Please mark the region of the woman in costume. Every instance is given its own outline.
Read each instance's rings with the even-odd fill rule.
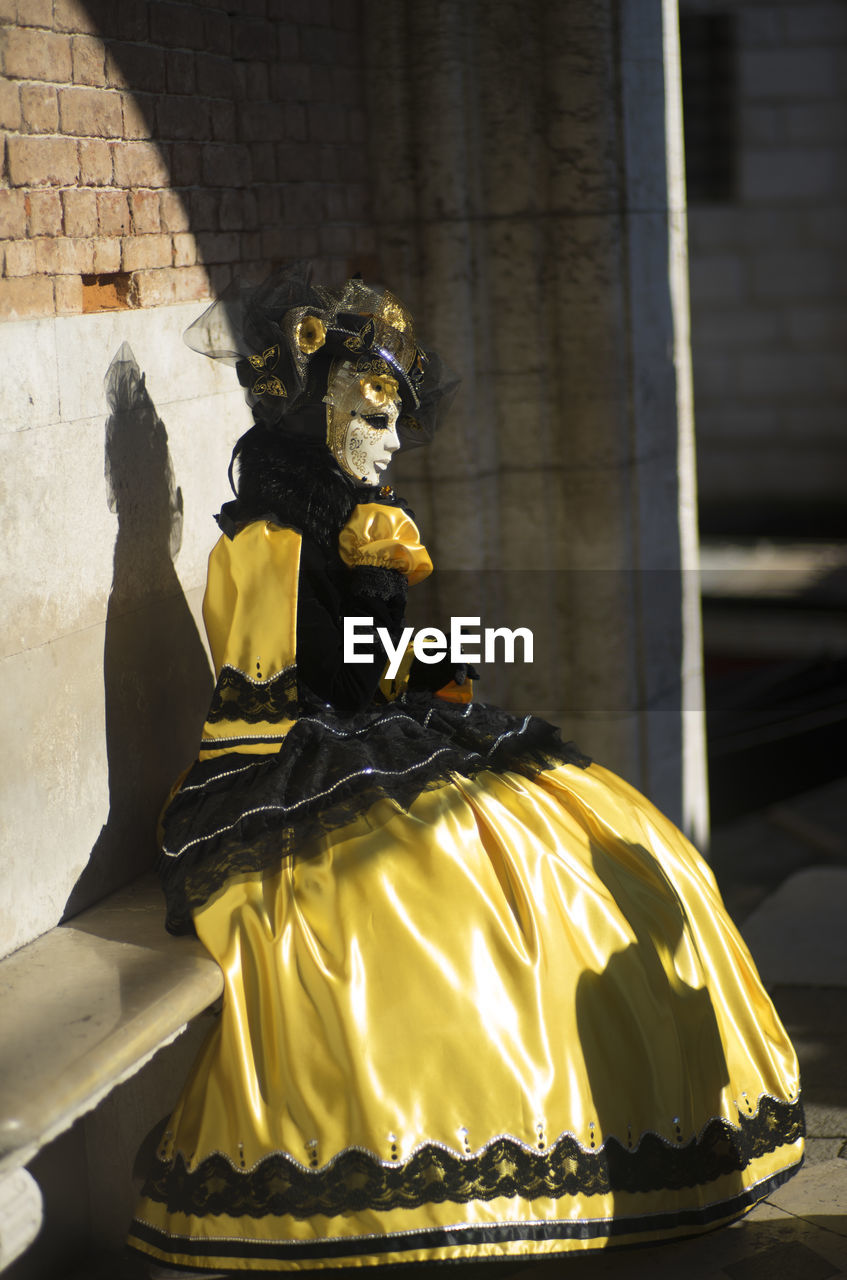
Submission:
[[[368,617],[397,645],[407,591],[432,570],[413,516],[385,483],[384,471],[398,445],[428,437],[449,384],[436,355],[417,346],[410,316],[395,298],[356,279],[335,290],[316,287],[296,268],[260,288],[214,305],[188,333],[190,345],[235,363],[256,421],[237,446],[238,495],[218,516],[223,535],[211,554],[204,613],[218,679],[197,759],[165,811],[162,867],[172,931],[194,930],[224,971],[223,1014],[183,1090],[145,1186],[129,1242],[159,1262],[214,1273],[544,1255],[690,1234],[735,1219],[793,1173],[802,1159],[803,1130],[796,1057],[703,861],[677,829],[630,786],[562,741],[553,726],[472,702],[466,671],[405,660],[394,680],[385,679],[386,647],[375,644],[373,662],[344,664],[344,618]]]

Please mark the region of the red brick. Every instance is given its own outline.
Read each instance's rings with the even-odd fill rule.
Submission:
[[[197,261],[197,247],[194,235],[189,233],[178,233],[173,236],[174,256],[174,265],[178,267],[193,266]]]
[[[345,107],[334,104],[311,104],[308,108],[309,138],[313,142],[337,143],[347,141],[347,118],[349,113]]]
[[[204,100],[173,95],[160,97],[157,102],[157,115],[158,137],[179,140],[183,139],[200,140],[209,137],[209,104]]]
[[[230,54],[232,45],[232,19],[229,13],[208,12],[203,15],[204,29],[204,47],[213,53]]]
[[[318,164],[316,176],[323,184],[344,181],[344,175],[342,171],[344,148],[328,144],[314,147]],[[361,162],[354,175],[348,175],[349,179],[360,176]]]
[[[82,274],[91,274],[94,270],[94,239],[90,237],[70,239],[76,259],[76,271]]]
[[[67,274],[73,274],[77,272],[77,242],[63,236],[35,239],[36,261],[38,272],[50,275]]]
[[[171,181],[173,186],[196,186],[200,184],[201,164],[200,148],[194,144],[177,142],[173,144],[171,152]]]
[[[235,88],[235,76],[231,59],[226,57],[217,57],[207,53],[197,53],[195,57],[196,89],[199,94],[208,97],[232,99]]]
[[[175,302],[177,269],[141,269],[134,273],[132,287],[136,306],[149,307],[169,304]]]
[[[90,4],[85,0],[54,0],[54,14],[53,25],[57,31],[81,33],[86,33],[96,35],[98,31],[98,25]]]
[[[204,267],[199,266],[185,268],[174,272],[174,279],[175,301],[182,301],[198,300],[210,296],[210,287],[208,275]]]
[[[27,194],[25,204],[27,212],[28,234],[32,236],[58,236],[62,234],[62,206],[59,192],[52,191],[35,191]]]
[[[239,190],[226,190],[222,195],[219,210],[220,226],[222,230],[242,230],[244,225],[243,192]]]
[[[99,231],[102,236],[122,236],[128,234],[130,226],[130,218],[127,194],[122,191],[102,191],[97,193],[98,223]]]
[[[201,190],[194,190],[190,196],[191,226],[194,231],[216,230],[219,225],[219,209],[221,193],[215,191]]]
[[[0,238],[17,238],[26,236],[27,217],[24,192],[0,189]]]
[[[240,260],[242,264],[247,261],[258,259],[261,257],[262,236],[260,231],[242,233],[240,237]]]
[[[141,44],[115,42],[110,44],[106,52],[106,72],[107,82],[112,86],[145,91],[151,93],[159,92],[165,88],[165,55],[162,49]]]
[[[283,59],[288,62],[294,63],[298,61],[300,54],[299,34],[296,25],[288,23],[278,23],[276,26],[278,58]]]
[[[266,101],[269,97],[269,80],[268,65],[263,63],[239,61],[234,64],[234,69],[238,88],[236,96],[240,101]]]
[[[98,0],[109,11],[109,20],[113,23],[117,17],[117,34],[123,40],[129,42],[142,42],[148,40],[150,32],[150,0],[121,0],[120,5],[115,5],[115,0]]]
[[[254,181],[263,183],[274,182],[278,175],[276,149],[271,142],[249,143]]]
[[[136,235],[145,234],[159,233],[160,229],[159,206],[160,193],[156,190],[140,190],[132,193],[130,197],[133,230]]]
[[[36,274],[36,259],[35,242],[26,240],[13,240],[7,244],[5,254],[5,274],[10,277],[21,277]]]
[[[282,202],[281,189],[276,186],[259,186],[255,189],[258,211],[258,223],[268,225],[282,221]]]
[[[153,123],[155,119],[155,95],[127,93],[122,93],[123,125],[123,138],[128,139],[149,139],[154,132]]]
[[[314,25],[302,25],[300,29],[300,44],[302,60],[313,66],[335,66],[344,59],[342,45],[347,43],[347,38],[338,33],[343,38],[338,42],[334,41],[335,31]]]
[[[249,149],[245,146],[239,146],[223,144],[211,144],[203,147],[202,169],[204,182],[209,185],[216,185],[226,187],[249,185],[252,177]]]
[[[201,237],[198,244],[199,256],[204,263],[231,263],[239,261],[240,251],[239,235],[234,232],[207,234]]]
[[[310,67],[305,65],[287,62],[273,64],[270,69],[270,96],[277,101],[310,102],[315,96]]]
[[[163,231],[171,232],[185,232],[189,230],[190,223],[188,212],[188,195],[174,190],[160,192],[159,196],[160,208],[160,220]]]
[[[280,136],[284,126],[284,107],[279,103],[265,102],[263,103],[244,103],[238,105],[239,133],[241,138],[252,141],[270,140]]]
[[[276,34],[273,24],[257,20],[236,18],[233,23],[232,33],[233,37],[233,57],[251,62],[269,60],[276,57]]]
[[[193,93],[195,89],[195,56],[194,52],[182,50],[169,50],[166,54],[166,86],[169,93],[180,94],[186,94]]]
[[[64,209],[64,230],[67,235],[78,237],[93,236],[97,234],[98,224],[97,192],[89,189],[73,189],[62,192],[62,201]]]
[[[54,281],[55,305],[56,313],[60,315],[81,314],[83,310],[83,298],[82,281],[79,275],[57,276]]]
[[[116,149],[114,155],[115,184],[124,188],[147,187],[164,187],[168,185],[169,175],[166,160],[156,145],[151,142],[126,142]]]
[[[286,141],[307,141],[309,137],[307,125],[306,109],[302,105],[294,103],[284,103],[284,127],[283,136]]]
[[[173,250],[171,238],[167,235],[143,235],[124,238],[122,245],[122,270],[133,272],[141,269],[170,267],[173,260]]]
[[[113,178],[112,149],[107,143],[99,140],[82,140],[79,145],[80,179],[86,185],[102,186],[111,184]]]
[[[21,88],[21,110],[24,126],[29,132],[42,133],[58,133],[59,114],[56,88],[51,85],[39,84],[23,84]]]
[[[262,256],[270,260],[276,261],[291,256],[290,251],[292,240],[290,232],[282,226],[269,227],[262,230]],[[299,238],[298,239],[298,257],[301,252]]]
[[[234,141],[236,137],[236,116],[234,103],[222,100],[213,100],[210,104],[212,127],[212,136],[215,141]]]
[[[344,222],[347,218],[347,187],[340,184],[330,184],[325,188],[323,205],[326,217],[329,221]]]
[[[158,3],[150,7],[151,38],[154,43],[170,48],[202,49],[204,45],[204,26],[196,7],[181,4]]]
[[[283,214],[281,221],[295,225],[299,224],[308,225],[319,222],[323,191],[322,183],[310,182],[286,184],[281,190],[283,201]]]
[[[34,276],[25,279],[5,280],[0,281],[0,313],[7,319],[20,319],[51,315],[54,314],[54,297],[52,281],[45,276]]]
[[[0,80],[0,128],[12,130],[18,130],[21,125],[21,111],[18,85],[4,80]]]
[[[52,0],[25,0],[17,6],[17,21],[20,26],[53,28],[53,7]]]
[[[12,79],[32,79],[56,82],[65,82],[71,80],[71,43],[68,36],[30,28],[13,27],[5,29],[5,75]]]
[[[75,87],[59,90],[59,106],[62,130],[66,133],[89,137],[122,137],[123,119],[120,93],[89,88]]]
[[[116,238],[97,238],[92,241],[94,260],[94,274],[113,274],[120,271],[121,255],[121,240]]]
[[[102,41],[96,37],[81,35],[74,36],[71,43],[73,76],[74,83],[93,86],[101,86],[106,84],[105,65],[105,49]]]
[[[334,225],[330,223],[324,223],[320,228],[320,245],[322,253],[339,255],[350,253],[354,247],[354,235],[353,228],[345,225]]]
[[[347,217],[358,222],[371,220],[371,192],[369,186],[365,183],[351,183],[345,188],[347,199]]]
[[[279,143],[276,148],[276,173],[281,181],[307,181],[315,175],[315,158],[313,150],[307,143]],[[254,171],[259,175],[260,171],[257,167]]]

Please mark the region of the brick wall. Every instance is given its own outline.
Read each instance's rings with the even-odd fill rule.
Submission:
[[[332,276],[343,275],[354,263],[369,270],[374,247],[368,220],[359,0],[187,0],[175,3],[153,0],[0,0],[0,127],[6,131],[0,194],[0,315],[12,318],[72,314],[114,306],[146,307],[201,298],[225,285],[232,271],[260,275],[278,261],[311,256]]]
[[[682,12],[729,13],[735,17],[737,116],[736,190],[731,200],[689,206],[692,325],[700,492],[708,522],[749,523],[763,532],[778,532],[781,522],[811,533],[822,527],[819,503],[842,509],[847,473],[847,361],[845,357],[847,284],[847,7],[842,0],[815,3],[781,0],[683,0]]]

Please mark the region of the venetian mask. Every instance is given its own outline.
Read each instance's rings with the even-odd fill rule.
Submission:
[[[343,362],[334,365],[330,373],[325,401],[327,406],[327,444],[336,461],[344,471],[362,483],[377,485],[400,444],[396,427],[400,409],[398,382],[391,375],[362,369],[351,363]]]

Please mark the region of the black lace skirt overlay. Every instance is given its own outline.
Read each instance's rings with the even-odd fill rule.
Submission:
[[[191,931],[191,911],[200,907],[233,876],[277,866],[285,858],[305,856],[316,839],[348,824],[382,798],[406,808],[426,790],[446,784],[455,773],[470,779],[483,770],[514,771],[527,777],[568,762],[584,768],[590,761],[571,743],[563,742],[557,729],[535,716],[515,717],[495,707],[479,704],[456,705],[422,693],[385,707],[342,718],[324,704],[307,705],[277,754],[252,756],[236,752],[195,763],[165,814],[161,874],[168,902],[168,929],[177,933]]]
[[[198,1216],[227,1214],[250,1218],[288,1214],[300,1219],[369,1211],[386,1212],[448,1201],[458,1205],[502,1197],[532,1200],[601,1195],[618,1192],[642,1193],[708,1186],[720,1178],[743,1171],[752,1161],[804,1136],[802,1105],[763,1096],[755,1113],[740,1116],[736,1126],[721,1118],[711,1119],[696,1138],[674,1144],[654,1133],[646,1132],[634,1146],[611,1136],[598,1151],[584,1149],[571,1134],[565,1134],[549,1147],[535,1150],[506,1135],[495,1138],[474,1156],[461,1155],[438,1144],[425,1144],[406,1161],[389,1163],[360,1148],[348,1148],[321,1168],[308,1168],[283,1153],[272,1153],[250,1170],[238,1169],[224,1154],[214,1154],[191,1169],[179,1153],[170,1161],[159,1160],[142,1193],[168,1206],[169,1211]]]

